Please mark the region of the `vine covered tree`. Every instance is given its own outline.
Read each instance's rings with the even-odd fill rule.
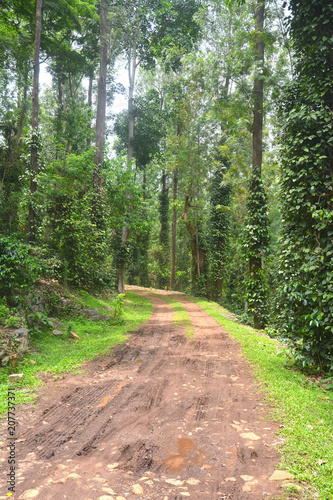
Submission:
[[[333,199],[332,190],[333,168],[333,126],[332,122],[333,104],[333,40],[332,36],[333,8],[331,2],[311,0],[291,0],[289,5],[291,10],[290,25],[291,37],[296,58],[294,81],[287,87],[281,102],[282,117],[284,125],[281,178],[284,222],[280,265],[281,283],[281,310],[280,325],[284,332],[293,342],[299,358],[305,363],[315,364],[322,369],[333,368],[333,223]]]

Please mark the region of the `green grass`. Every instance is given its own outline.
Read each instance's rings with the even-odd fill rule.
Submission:
[[[190,316],[184,306],[178,301],[168,295],[164,295],[156,294],[160,298],[161,298],[171,305],[174,313],[174,321],[177,326],[185,326],[186,336],[190,339],[194,336],[194,328],[192,325]]]
[[[124,312],[121,320],[115,321],[95,322],[79,317],[61,321],[67,326],[63,336],[53,336],[50,330],[34,337],[31,343],[33,349],[25,359],[17,365],[15,372],[25,374],[24,380],[16,383],[16,404],[33,401],[36,396],[36,387],[41,386],[42,382],[37,375],[38,372],[46,372],[55,374],[72,373],[78,372],[83,362],[107,353],[116,345],[124,342],[127,338],[126,334],[150,317],[152,310],[152,305],[149,300],[141,296],[128,292],[126,295]],[[6,402],[8,387],[8,376],[11,372],[11,368],[7,367],[0,371],[0,415],[7,412],[7,406]],[[107,314],[104,307],[110,305],[110,301],[93,297],[82,293],[81,298],[82,304],[89,308],[97,308],[102,314]],[[80,337],[80,341],[69,339],[67,328],[74,332]]]
[[[284,425],[279,434],[287,440],[280,449],[282,457],[279,467],[287,470],[294,475],[296,482],[311,485],[316,489],[317,493],[308,493],[312,496],[302,496],[302,498],[318,498],[322,500],[333,500],[333,393],[317,386],[315,382],[307,375],[290,366],[290,360],[284,353],[284,349],[277,341],[259,333],[250,327],[231,321],[225,317],[227,311],[216,304],[201,300],[191,299],[197,303],[209,314],[214,317],[229,334],[238,341],[245,356],[253,367],[256,378],[260,381],[262,389],[266,395],[266,400],[273,409],[273,417]]]

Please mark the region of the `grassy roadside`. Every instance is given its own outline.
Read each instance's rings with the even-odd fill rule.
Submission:
[[[66,327],[78,335],[81,340],[70,340],[67,332],[62,336],[53,336],[51,332],[45,332],[35,337],[31,343],[33,349],[29,354],[16,368],[16,373],[21,373],[25,375],[23,382],[17,382],[16,399],[16,404],[34,401],[36,394],[36,387],[41,386],[42,382],[37,374],[41,372],[53,373],[57,377],[60,373],[77,372],[84,361],[92,359],[97,356],[109,352],[112,347],[125,341],[127,333],[135,328],[141,323],[148,320],[152,312],[152,304],[148,299],[130,292],[126,292],[125,305],[121,320],[96,322],[79,317],[62,320]],[[0,370],[0,416],[7,411],[8,376],[11,372],[11,368],[7,367]],[[105,306],[109,306],[110,302],[84,294],[82,298],[82,304],[88,308],[94,308],[99,309],[101,313],[105,315]]]
[[[214,303],[190,298],[209,314],[217,320],[240,345],[245,356],[254,368],[255,376],[260,382],[267,401],[274,410],[273,417],[284,423],[279,434],[285,438],[285,443],[281,449],[282,456],[280,467],[286,469],[295,476],[295,481],[304,485],[304,490],[298,494],[300,498],[327,500],[333,499],[333,393],[317,386],[311,377],[292,368],[280,344],[276,341],[259,333],[250,327],[231,321],[225,317],[227,311]],[[286,491],[287,498],[298,498],[295,486],[290,486],[290,492]],[[306,494],[306,485],[311,485],[315,488],[316,492]]]
[[[194,327],[192,326],[191,319],[186,309],[181,303],[170,296],[167,295],[155,294],[160,298],[164,300],[169,304],[170,304],[173,310],[174,314],[174,321],[177,326],[184,326],[186,331],[186,336],[190,339],[194,336]]]

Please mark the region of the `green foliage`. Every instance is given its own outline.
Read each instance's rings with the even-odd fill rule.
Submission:
[[[114,309],[114,319],[118,319],[122,316],[125,303],[125,294],[119,294],[111,303],[111,305]]]
[[[297,78],[285,91],[281,105],[281,118],[285,124],[283,138],[283,162],[281,172],[284,221],[282,247],[280,262],[280,314],[278,322],[282,334],[292,340],[298,361],[304,365],[312,364],[323,370],[333,370],[333,198],[332,187],[333,165],[333,129],[332,120],[333,98],[332,22],[333,18],[332,4],[310,0],[302,2],[291,0],[292,16],[290,23],[293,42],[297,57]]]
[[[55,271],[56,277],[67,283],[100,289],[112,283],[107,261],[108,249],[108,236],[107,229],[108,209],[104,199],[99,197],[94,190],[92,184],[93,173],[95,168],[93,152],[87,152],[81,155],[69,155],[64,159],[52,162],[44,173],[40,174],[40,186],[39,195],[46,209],[44,221],[44,231],[50,251],[58,258],[59,264]]]
[[[51,329],[53,326],[53,324],[44,313],[37,311],[32,311],[27,313],[27,321],[29,325],[31,325],[29,329],[32,335],[36,335],[41,334],[41,333]]]
[[[226,261],[228,257],[228,248],[230,225],[230,205],[231,185],[224,180],[224,173],[229,166],[228,162],[224,161],[224,166],[214,172],[211,181],[211,211],[208,230],[209,246],[209,277],[212,282],[212,291],[210,295],[213,299],[220,299],[222,295],[224,285],[226,284]]]
[[[133,264],[129,271],[131,275],[132,282],[139,278],[141,284],[147,285],[146,275],[147,273],[147,251],[149,243],[149,236],[151,224],[148,215],[147,210],[143,201],[142,190],[135,181],[135,174],[131,168],[131,166],[127,166],[127,159],[121,156],[105,164],[105,176],[106,198],[110,210],[109,215],[109,222],[112,229],[112,236],[111,243],[114,268],[119,268],[120,265],[126,265],[130,262]],[[122,239],[122,227],[126,227],[128,231],[128,235],[123,245]]]
[[[161,98],[156,90],[151,89],[145,95],[136,97],[133,102],[134,126],[133,152],[137,167],[140,169],[144,168],[160,151],[160,142],[163,136],[165,124],[166,113],[161,109],[162,105]],[[123,111],[117,117],[114,126],[114,130],[118,138],[116,145],[116,151],[120,154],[122,150],[127,148],[128,140],[128,111]]]
[[[267,202],[259,169],[254,169],[251,178],[247,204],[248,212],[246,230],[246,239],[244,243],[245,253],[249,261],[249,271],[246,286],[246,297],[248,301],[248,307],[255,318],[255,326],[263,327],[267,322],[267,291],[266,274],[262,262],[267,253],[267,249],[269,241],[268,228]]]
[[[41,266],[38,260],[30,254],[28,246],[20,241],[16,239],[8,237],[0,237],[0,284],[1,296],[4,296],[11,300],[16,300],[18,295],[25,293],[36,281],[40,275],[41,270]]]

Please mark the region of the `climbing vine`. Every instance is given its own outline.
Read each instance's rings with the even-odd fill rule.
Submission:
[[[295,80],[285,91],[281,105],[281,116],[284,123],[282,165],[281,174],[284,223],[282,249],[280,260],[281,287],[280,294],[281,305],[279,324],[285,336],[291,338],[298,359],[304,365],[311,363],[323,370],[333,370],[333,188],[333,83],[333,39],[332,35],[333,5],[329,2],[291,0],[292,17],[290,24],[297,61]]]
[[[223,290],[223,284],[226,280],[226,261],[228,257],[228,246],[230,219],[230,199],[231,187],[230,183],[224,181],[224,174],[230,164],[226,164],[221,168],[216,170],[213,175],[211,183],[211,212],[209,222],[209,272],[213,286],[211,294],[214,299],[221,298]]]

